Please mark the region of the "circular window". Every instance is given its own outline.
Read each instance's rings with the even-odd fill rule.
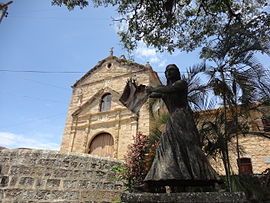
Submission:
[[[108,63],[107,66],[107,68],[111,68],[112,64],[110,63]]]

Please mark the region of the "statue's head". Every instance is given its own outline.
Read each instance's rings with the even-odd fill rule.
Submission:
[[[165,76],[166,76],[168,82],[171,81],[173,82],[181,79],[180,72],[178,68],[175,64],[169,64],[166,68],[165,72]]]

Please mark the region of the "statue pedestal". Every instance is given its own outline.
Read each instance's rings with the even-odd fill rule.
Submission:
[[[222,202],[246,202],[247,200],[244,192],[186,192],[184,193],[126,193],[122,194],[121,199],[122,202],[129,203],[138,203],[136,202],[145,203],[158,203],[156,202],[163,203],[168,202],[168,203],[195,202],[203,202],[207,203]]]

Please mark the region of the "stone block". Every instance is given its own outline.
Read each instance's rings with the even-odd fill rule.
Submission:
[[[70,166],[74,168],[76,168],[77,167],[79,163],[76,161],[74,161],[70,163]]]
[[[18,197],[19,199],[24,190],[22,189],[15,188],[13,189],[5,189],[3,190],[4,198],[5,199],[14,200],[18,200]]]
[[[81,170],[73,170],[72,175],[72,176],[76,178],[77,177],[81,177]]]
[[[30,177],[22,177],[19,182],[19,185],[31,187],[29,186],[32,186],[34,182],[34,178]]]
[[[52,199],[51,196],[51,191],[49,190],[37,190],[37,191],[34,197],[35,200],[47,200]]]
[[[47,185],[45,186],[50,187],[59,187],[60,185],[60,180],[58,179],[48,179],[47,181]]]
[[[101,179],[106,179],[106,172],[102,171],[96,171],[95,177],[100,180]]]
[[[99,169],[99,167],[97,163],[96,162],[92,162],[91,164],[90,162],[90,168],[93,169]]]
[[[60,200],[58,199],[67,200],[71,200],[69,201],[75,200],[79,200],[80,196],[80,192],[78,191],[67,191],[53,190],[51,193],[51,199],[54,200]]]
[[[85,162],[80,162],[82,163],[78,163],[77,168],[84,169],[88,169],[89,167],[89,163]]]
[[[73,175],[73,171],[68,169],[55,169],[53,173],[53,177],[61,177],[59,178],[67,177],[71,177]]]
[[[86,170],[81,172],[81,177],[83,178],[92,179],[94,176],[94,172],[91,170]]]
[[[31,157],[31,159],[36,160],[37,160],[41,157],[42,153],[42,151],[34,151],[30,153],[28,153],[28,157]]]
[[[69,188],[77,188],[78,182],[77,180],[64,180],[63,183],[63,187],[68,189]]]
[[[119,184],[114,184],[114,185],[113,189],[117,191],[120,191],[126,189],[122,183],[117,183]]]
[[[64,158],[61,165],[62,167],[66,167],[66,168],[70,166],[71,159],[69,158]]]
[[[28,166],[20,165],[16,166],[11,166],[10,173],[12,175],[32,175],[33,171],[32,173],[32,167]]]
[[[211,203],[223,202],[234,203],[243,203],[247,201],[245,194],[246,193],[240,192],[196,192],[198,193],[192,192],[188,192],[184,193],[125,193],[121,195],[121,201],[124,203],[138,203],[136,202],[145,203],[154,203],[158,202],[163,203],[172,203],[177,202],[182,203],[180,202],[186,203],[190,202]]]
[[[8,202],[10,201],[6,202],[2,202],[5,203],[36,203],[36,201],[30,201],[24,200],[26,201],[16,201]]]
[[[48,171],[48,168],[37,166],[36,166],[32,169],[34,169],[32,175],[36,177],[40,177],[44,175],[45,171]]]
[[[103,183],[101,182],[90,182],[89,184],[89,188],[92,189],[98,189],[98,190],[103,188]]]
[[[61,200],[63,201],[59,200],[61,201],[53,201],[53,203],[83,203],[85,202],[78,201],[74,200],[76,201],[69,201]],[[43,202],[44,201],[38,203],[52,203],[52,201],[45,201]]]
[[[37,165],[38,164],[42,166],[53,166],[53,165],[56,160],[55,159],[51,159],[45,158],[47,159],[41,159],[37,161]]]
[[[45,178],[49,178],[49,177],[53,176],[54,171],[50,168],[46,168],[48,169],[44,171],[44,176]]]
[[[120,197],[121,193],[121,192],[112,191],[100,190],[89,190],[87,191],[82,191],[81,194],[81,202],[85,202],[83,203],[90,202],[114,202],[112,201]]]
[[[9,171],[10,168],[9,165],[5,164],[4,165],[0,165],[0,175],[7,175]]]
[[[28,163],[26,164],[30,165],[36,165],[37,159],[33,158],[29,159],[26,158],[23,163],[24,164]]]
[[[38,188],[45,187],[46,183],[46,179],[36,179],[35,186],[36,187]]]
[[[89,180],[80,180],[78,183],[78,188],[81,189],[89,189],[91,187],[90,182]]]
[[[118,176],[119,175],[115,172],[114,172],[110,171],[112,172],[106,174],[106,181],[115,181]]]
[[[36,194],[36,190],[24,190],[20,195],[18,200],[28,200],[28,201],[33,200]],[[30,201],[32,202],[34,201]]]
[[[50,153],[48,156],[48,158],[50,158],[58,160],[61,160],[67,155],[62,153],[56,152],[53,153]]]
[[[55,160],[52,165],[52,167],[60,167],[61,165],[61,161],[59,160]]]
[[[106,190],[114,190],[115,188],[115,184],[112,182],[105,182],[103,185],[103,189]]]
[[[9,183],[9,186],[12,187],[16,186],[16,185],[18,181],[18,177],[14,176],[12,177],[11,178],[11,179]]]
[[[16,151],[15,151],[11,151],[9,155],[10,161],[10,162],[17,163],[15,162],[19,160],[17,158],[18,154]]]
[[[40,159],[47,159],[50,154],[49,151],[45,151],[45,149],[41,154]]]
[[[6,187],[7,186],[9,181],[9,177],[7,176],[0,176],[0,187]]]
[[[2,163],[9,164],[10,162],[10,161],[9,157],[3,156],[0,157],[0,162]]]

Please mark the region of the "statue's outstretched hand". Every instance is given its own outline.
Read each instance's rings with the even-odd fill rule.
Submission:
[[[147,94],[151,94],[152,93],[154,88],[151,86],[147,86],[146,88],[146,92]]]

